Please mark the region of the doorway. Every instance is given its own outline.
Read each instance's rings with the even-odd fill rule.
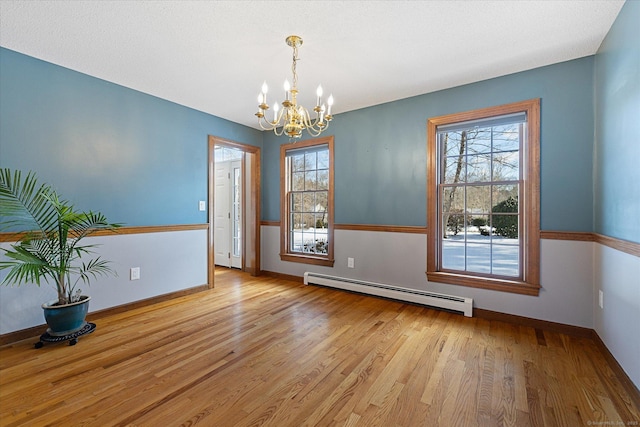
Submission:
[[[244,156],[242,151],[219,146],[214,146],[215,155],[214,230],[215,265],[233,268],[242,269],[243,253],[242,249],[243,245],[242,239],[243,229],[242,212],[244,203],[242,203],[242,167]]]
[[[209,229],[208,260],[209,288],[214,288],[215,265],[240,269],[254,275],[259,275],[260,268],[260,148],[227,140],[209,135],[209,195],[208,217]]]

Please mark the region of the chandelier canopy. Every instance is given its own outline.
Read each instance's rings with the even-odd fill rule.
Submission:
[[[277,102],[273,104],[273,121],[266,119],[266,112],[269,108],[267,101],[268,86],[264,81],[261,92],[258,97],[258,110],[256,114],[260,127],[265,130],[273,130],[275,134],[279,136],[286,134],[291,139],[301,138],[304,129],[312,136],[318,136],[328,128],[329,123],[332,119],[331,110],[334,100],[331,94],[327,100],[326,104],[322,101],[323,89],[319,84],[316,92],[317,98],[316,106],[312,109],[315,114],[315,119],[311,118],[309,111],[297,102],[298,91],[296,66],[298,58],[298,47],[302,45],[303,41],[299,36],[293,35],[286,38],[286,42],[293,50],[293,61],[292,66],[293,86],[286,79],[284,83],[285,96],[281,110]]]

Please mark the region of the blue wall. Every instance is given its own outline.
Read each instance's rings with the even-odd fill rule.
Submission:
[[[279,145],[286,140],[200,112],[5,49],[0,49],[0,167],[36,170],[41,178],[51,183],[80,207],[101,210],[110,220],[135,225],[156,225],[206,223],[206,214],[197,210],[197,201],[206,199],[207,135],[211,134],[241,142],[263,147],[262,170],[263,181],[262,220],[279,220]],[[542,101],[541,222],[542,230],[593,231],[593,56],[337,115],[328,132],[335,134],[336,223],[426,226],[426,121],[430,117],[539,97]]]
[[[593,192],[592,188],[593,150],[593,56],[562,63],[337,115],[327,133],[335,134],[335,223],[426,226],[426,126],[427,118],[535,98],[541,98],[541,228],[546,230],[591,232],[593,228]],[[265,133],[263,152],[263,196],[263,219],[279,221],[279,144],[287,140]]]
[[[640,2],[627,1],[599,50],[596,59],[596,115],[595,184],[595,231],[605,235],[640,243],[640,25]]]
[[[39,178],[51,184],[81,209],[101,210],[111,221],[133,226],[207,223],[206,212],[198,212],[198,200],[207,200],[207,138],[209,134],[257,146],[262,144],[261,132],[189,108],[5,49],[0,47],[0,167],[37,171]]]

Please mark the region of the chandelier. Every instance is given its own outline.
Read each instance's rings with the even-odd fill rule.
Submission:
[[[302,45],[304,41],[298,36],[292,35],[286,38],[286,42],[293,50],[293,61],[292,65],[293,83],[292,87],[287,79],[284,84],[285,96],[281,110],[277,102],[273,104],[273,121],[266,119],[266,112],[269,108],[267,101],[268,86],[264,81],[261,92],[258,97],[258,112],[254,115],[258,116],[258,123],[263,130],[273,130],[277,137],[286,134],[291,139],[301,138],[304,129],[312,136],[317,136],[328,128],[329,123],[332,119],[331,110],[333,103],[333,95],[329,96],[325,105],[322,100],[323,90],[319,84],[316,92],[317,98],[316,106],[312,109],[315,114],[314,120],[307,109],[297,103],[298,92],[296,66],[298,59],[298,47]]]

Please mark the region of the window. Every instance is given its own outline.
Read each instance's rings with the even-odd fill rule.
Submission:
[[[281,260],[329,266],[333,266],[334,261],[333,254],[333,137],[325,137],[281,146]]]
[[[427,277],[432,281],[533,295],[538,295],[539,287],[539,99],[434,118],[428,120],[428,234]]]

